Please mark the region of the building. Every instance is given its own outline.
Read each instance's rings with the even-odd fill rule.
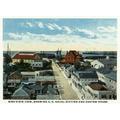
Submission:
[[[32,68],[43,68],[43,61],[33,61],[31,64]]]
[[[72,50],[68,52],[67,53],[64,58],[64,59],[61,60],[61,63],[66,64],[73,64],[78,61],[83,61],[83,59],[82,55],[78,54],[80,53],[74,50]]]
[[[71,75],[74,70],[74,65],[72,65],[68,66],[68,67],[64,69],[65,73],[68,78],[71,78]]]
[[[34,81],[35,77],[35,72],[28,71],[30,72],[26,71],[28,72],[21,72],[23,78],[22,79],[22,80],[33,81]]]
[[[98,81],[98,76],[95,70],[92,68],[87,69],[83,70],[79,70],[79,71],[74,69],[73,67],[71,74],[71,78],[69,80],[70,85],[74,90],[77,94],[79,98],[83,100],[86,99],[86,95],[90,100],[91,96],[87,91],[86,93],[85,87],[89,84],[93,82],[98,82],[99,80]]]
[[[22,76],[23,76],[23,80],[28,80],[28,82],[39,82],[41,84],[48,83],[46,82],[51,83],[55,84],[53,83],[55,83],[55,78],[52,70],[41,70],[41,71],[27,72],[21,72]]]
[[[53,95],[50,94],[46,95],[37,95],[37,98],[35,99],[40,100],[60,100],[60,98],[61,100],[60,95]]]
[[[46,99],[44,98],[48,99],[52,99],[59,98],[59,94],[58,90],[54,88],[55,87],[51,85],[53,84],[45,84],[41,86],[42,85],[37,83],[33,83],[25,84],[27,83],[22,83],[20,87],[13,93],[12,98],[13,99]]]
[[[30,99],[35,98],[32,96],[35,96],[35,92],[34,91],[27,88],[22,85],[16,90],[15,91],[12,96],[11,98],[14,99]]]
[[[80,71],[73,71],[71,78],[72,78],[73,82],[74,84],[75,82],[75,86],[85,86],[92,82],[98,82],[98,76],[96,72],[97,71],[90,70],[92,69],[86,69],[88,70]]]
[[[51,59],[55,58],[55,53],[51,51],[47,52],[49,51],[40,51],[42,52],[38,53],[42,58],[46,58]]]
[[[86,87],[87,92],[91,95],[92,99],[115,99],[115,97],[114,92],[110,90],[103,84],[98,82],[93,82],[95,83],[91,83],[88,85]]]
[[[91,62],[91,64],[92,66],[97,69],[104,67],[109,69],[113,69],[116,65],[117,67],[117,60],[115,59],[111,59],[108,57],[105,59],[93,60],[95,61]]]
[[[117,86],[117,71],[112,71],[108,69],[104,68],[101,68],[97,70],[97,75],[98,73],[99,80],[104,81],[102,82],[106,83],[107,87],[111,90],[117,91],[116,90]]]
[[[59,61],[62,57],[61,50],[58,49],[55,54],[56,57]]]
[[[36,68],[41,67],[39,68],[43,67],[42,57],[39,56],[39,54],[32,52],[20,52],[16,54],[12,57],[13,63],[20,62],[21,62],[21,59],[24,63],[28,63],[31,64],[31,65],[33,68],[36,67],[34,68],[38,67]]]
[[[35,71],[35,80],[40,82],[42,84],[46,82],[49,82],[54,83],[55,81],[55,79],[54,74],[52,70],[44,70],[40,71]]]
[[[7,84],[8,88],[14,88],[21,83],[22,77],[21,73],[17,71],[16,71],[12,73],[8,76],[8,79]]]
[[[112,90],[116,90],[117,86],[117,75],[116,71],[113,71],[105,75],[106,79],[105,81],[104,79],[104,81],[108,87],[108,88]]]

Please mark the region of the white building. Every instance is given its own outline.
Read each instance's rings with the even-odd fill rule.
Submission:
[[[107,89],[107,87],[105,85],[98,82],[94,82],[96,83],[90,83],[90,84],[85,87],[87,88],[85,88],[90,95],[91,95],[92,99],[107,99],[105,100],[110,99],[115,99],[115,96],[113,91]]]
[[[23,76],[23,80],[34,81],[35,81],[35,72],[21,72],[22,76]]]
[[[74,71],[72,74],[71,78],[76,87],[79,86],[77,87],[82,87],[87,85],[92,82],[98,82],[98,77],[96,71],[90,70],[87,70],[83,71]]]
[[[108,89],[112,90],[116,90],[117,86],[117,71],[111,71],[107,69],[102,68],[98,70],[97,73],[100,81],[101,80],[102,81],[107,85]]]
[[[21,72],[22,76],[23,76],[23,80],[28,80],[30,82],[43,82],[47,81],[54,82],[55,80],[54,75],[52,70],[40,70],[42,71],[28,72]]]
[[[52,70],[45,70],[41,71],[35,71],[35,80],[38,81],[44,81],[42,82],[47,81],[55,81],[55,78]]]
[[[22,75],[17,71],[16,71],[12,73],[8,76],[8,80],[7,83],[8,87],[14,88],[15,86],[16,88],[16,85],[20,84],[22,79]]]
[[[108,59],[104,59],[96,60],[92,61],[91,64],[94,68],[98,69],[104,67],[104,68],[113,69],[116,65],[117,62],[116,59],[110,59],[106,58]]]
[[[33,61],[31,64],[32,68],[42,68],[43,66],[43,61]]]

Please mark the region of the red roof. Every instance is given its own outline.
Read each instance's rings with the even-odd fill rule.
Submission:
[[[30,59],[34,60],[35,58],[35,54],[21,54],[20,53],[16,54],[13,58],[14,59]]]
[[[102,85],[99,83],[92,83],[88,85],[94,90],[103,91],[108,89],[103,85]]]

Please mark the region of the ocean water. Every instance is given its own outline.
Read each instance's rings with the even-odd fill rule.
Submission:
[[[117,51],[93,51],[95,52],[91,51],[81,51],[83,52],[79,51],[79,53],[83,55],[83,57],[90,56],[102,56],[106,55],[111,56],[116,56],[117,58]],[[31,52],[44,53],[49,54],[47,53],[52,54],[56,54],[56,51],[22,51],[23,52]],[[9,52],[11,56],[11,57],[15,55],[16,53],[21,52],[21,51],[11,51]],[[64,55],[65,55],[67,51],[61,51],[61,54]],[[3,53],[6,53],[6,51],[3,51]]]

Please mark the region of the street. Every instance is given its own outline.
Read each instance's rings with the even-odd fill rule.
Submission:
[[[61,70],[60,70],[58,65],[53,61],[52,62],[52,66],[54,73],[56,81],[58,86],[60,86],[59,91],[60,91],[60,95],[62,100],[79,100],[78,96],[77,95],[71,87],[68,82],[68,81],[64,76]]]

